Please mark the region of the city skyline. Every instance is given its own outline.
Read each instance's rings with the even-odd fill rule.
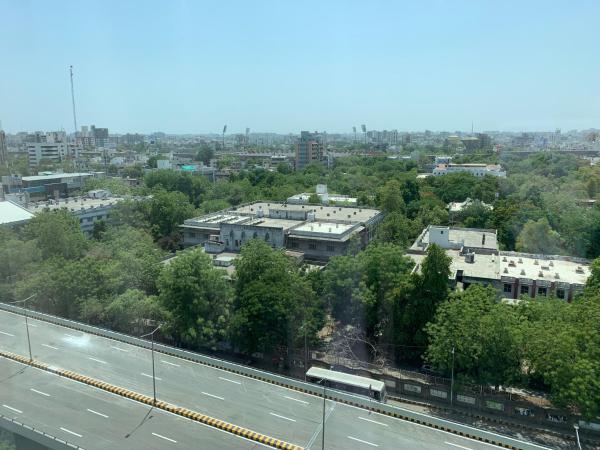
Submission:
[[[370,9],[357,2],[295,6],[266,2],[258,6],[239,3],[206,7],[190,2],[164,4],[157,2],[58,4],[8,1],[4,8],[6,19],[0,49],[8,57],[0,70],[0,120],[8,133],[30,130],[73,130],[68,66],[73,65],[78,123],[105,126],[115,133],[163,131],[170,134],[218,134],[226,122],[231,130],[258,130],[284,134],[306,130],[351,133],[351,127],[366,123],[369,129],[469,131],[474,120],[476,131],[546,131],[596,128],[600,127],[600,89],[594,79],[600,67],[593,57],[600,33],[593,22],[600,12],[600,5],[584,1],[551,5],[544,3],[489,5],[437,2],[417,6],[380,2]],[[65,24],[48,32],[47,23]]]

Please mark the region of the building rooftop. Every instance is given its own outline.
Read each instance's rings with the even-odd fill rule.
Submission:
[[[293,229],[293,234],[303,235],[304,233],[312,235],[316,233],[327,235],[333,237],[343,235],[354,228],[355,224],[324,222],[307,222]]]
[[[65,173],[47,174],[32,176],[25,176],[21,178],[24,181],[32,182],[30,181],[50,180],[66,178],[73,178],[78,177],[93,176],[93,173],[82,173],[76,172],[78,173]]]
[[[17,225],[25,222],[29,220],[34,217],[34,214],[22,207],[10,201],[0,201],[0,225]]]
[[[461,247],[478,248],[498,251],[496,231],[487,229],[464,228],[439,226],[429,225],[421,234],[413,244],[411,250],[425,250],[430,243],[435,243],[446,249],[460,249]]]
[[[72,197],[64,199],[35,202],[28,203],[27,209],[33,213],[37,214],[45,210],[55,210],[65,208],[74,212],[81,211],[93,208],[108,206],[113,205],[123,200],[123,197],[116,197],[100,198],[96,199],[87,197]]]
[[[315,212],[315,221],[324,221],[333,220],[357,222],[364,223],[374,218],[380,214],[379,210],[367,208],[361,208],[340,206],[310,205],[297,205],[278,202],[257,202],[250,204],[231,209],[231,213],[246,214],[256,215],[259,210],[263,210],[265,215],[269,215],[269,210],[293,211],[306,212]]]
[[[560,282],[572,284],[584,285],[591,273],[588,261],[584,259],[550,255],[537,255],[514,252],[500,252],[499,258],[500,272],[500,276],[524,279],[546,280],[550,282]]]

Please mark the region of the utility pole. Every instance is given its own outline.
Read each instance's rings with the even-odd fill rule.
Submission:
[[[222,150],[224,153],[225,149],[225,134],[227,129],[227,125],[224,125],[222,133]]]
[[[73,67],[71,64],[70,69],[70,81],[71,85],[72,103],[73,116],[74,124],[74,130],[76,134],[78,130],[77,125],[76,115],[75,102],[74,92],[73,73]]]
[[[575,428],[577,442],[578,450],[582,450],[582,447],[580,441],[578,430],[579,430],[579,426],[576,424],[574,424],[574,430]]]
[[[326,383],[324,379],[322,380],[323,388],[323,401],[322,422],[322,450],[326,449],[325,448],[324,446],[325,444],[325,424],[326,416],[325,418],[326,406]]]
[[[34,294],[23,300],[16,301],[10,303],[13,304],[24,303],[24,313],[25,317],[26,333],[28,345],[29,355],[29,360],[31,361],[33,360],[31,347],[30,336],[28,326],[28,317],[27,313],[26,302],[31,299],[37,295],[35,292]]]

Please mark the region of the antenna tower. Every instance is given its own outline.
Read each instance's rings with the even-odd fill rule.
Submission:
[[[76,116],[75,101],[74,93],[73,74],[73,67],[71,64],[70,69],[70,81],[71,85],[72,103],[73,116],[74,124],[74,130],[76,134],[78,130]]]

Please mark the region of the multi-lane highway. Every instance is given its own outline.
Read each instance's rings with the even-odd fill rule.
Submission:
[[[122,397],[27,366],[4,359],[0,363],[0,414],[9,417],[61,439],[88,449],[131,449],[198,448],[197,443],[201,442],[208,448],[250,449],[260,445],[219,430]]]
[[[322,437],[322,398],[175,357],[155,352],[157,398],[309,449],[320,449]],[[15,410],[1,406],[3,413],[20,411],[21,420],[30,419],[60,433],[67,433],[73,442],[87,448],[118,448],[103,428],[109,420],[119,425],[117,436],[124,436],[142,421],[149,407],[30,368],[8,380],[15,389],[10,398],[5,395],[7,382],[0,383],[1,401]],[[135,346],[29,318],[32,354],[35,359],[147,395],[152,395],[151,351]],[[328,400],[326,404],[325,444],[328,449],[368,448],[395,449],[457,449],[470,450],[489,449],[490,445],[442,431]],[[246,448],[250,443],[240,438],[154,410],[152,420],[148,420],[134,433],[148,445],[144,448],[191,448],[186,442],[206,443],[206,448]],[[0,310],[0,349],[28,356],[24,317]],[[16,369],[16,363],[0,359],[0,372],[3,380]],[[38,404],[47,406],[47,417],[35,412],[33,406]],[[220,443],[216,446],[211,445],[215,439]],[[76,433],[70,435],[63,428]],[[35,391],[48,393],[49,397]]]

